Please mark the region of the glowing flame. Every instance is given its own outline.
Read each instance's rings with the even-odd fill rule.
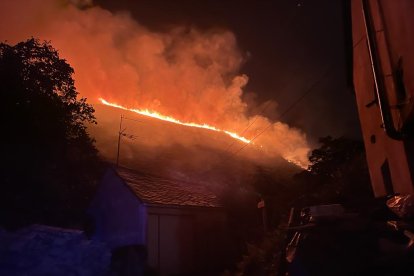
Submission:
[[[142,115],[173,123],[185,126],[198,128],[207,129],[212,131],[221,132],[226,134],[231,137],[240,141],[248,144],[252,141],[235,133],[230,131],[220,129],[210,125],[206,124],[200,124],[189,122],[183,122],[179,120],[172,117],[163,115],[157,112],[146,109],[142,109],[128,108],[121,105],[115,103],[111,103],[100,97],[99,100],[102,104],[113,107],[133,112]]]

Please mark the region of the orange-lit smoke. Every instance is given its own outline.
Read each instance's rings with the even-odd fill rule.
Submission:
[[[200,31],[194,28],[182,27],[171,28],[168,32],[154,32],[139,24],[127,13],[112,13],[97,6],[85,8],[91,1],[37,0],[2,0],[0,4],[0,40],[13,44],[33,36],[42,40],[48,40],[71,65],[75,70],[75,80],[78,91],[93,104],[99,104],[99,97],[124,106],[155,111],[183,122],[193,122],[201,125],[205,124],[240,134],[250,139],[272,124],[254,143],[262,145],[265,155],[281,157],[306,166],[309,148],[304,133],[281,122],[272,123],[266,118],[259,115],[251,117],[246,116],[247,105],[242,100],[243,88],[248,81],[248,76],[239,73],[244,60],[233,33],[227,30]],[[106,113],[97,113],[98,122],[108,120]],[[243,132],[249,124],[255,122],[247,131]]]

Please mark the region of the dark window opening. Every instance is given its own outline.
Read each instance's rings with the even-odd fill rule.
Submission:
[[[386,192],[387,196],[388,195],[394,194],[394,190],[393,188],[391,175],[389,165],[387,158],[384,163],[383,163],[381,167],[381,171],[383,179],[384,185]]]
[[[405,86],[404,79],[403,62],[402,57],[400,57],[397,64],[397,68],[395,70],[395,75],[396,89],[397,97],[399,104],[404,105],[406,101],[407,97],[407,94]]]

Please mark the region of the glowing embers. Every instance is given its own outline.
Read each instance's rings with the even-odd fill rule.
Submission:
[[[111,103],[100,97],[99,100],[102,104],[129,111],[142,115],[150,117],[169,122],[185,126],[198,128],[207,129],[213,131],[225,133],[227,135],[242,142],[248,144],[252,141],[236,133],[225,130],[220,129],[206,124],[200,124],[189,122],[183,122],[179,120],[172,117],[163,115],[157,112],[145,109],[141,109],[129,108],[123,106],[115,103]]]

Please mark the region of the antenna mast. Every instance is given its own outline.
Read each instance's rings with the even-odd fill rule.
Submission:
[[[122,132],[122,126],[123,116],[121,113],[120,120],[119,130],[118,137],[118,142],[117,151],[116,166],[119,167],[119,163],[120,147],[120,143]]]

